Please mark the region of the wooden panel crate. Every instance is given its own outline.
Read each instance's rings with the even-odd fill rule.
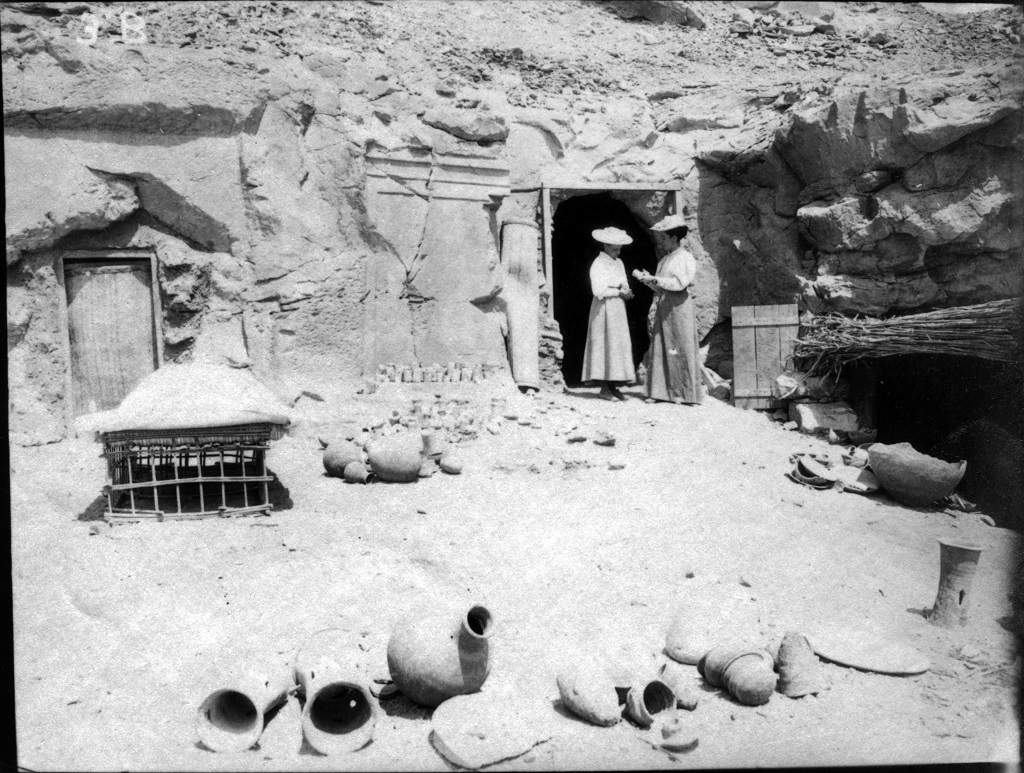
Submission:
[[[265,467],[269,440],[281,437],[282,428],[274,423],[246,425],[187,429],[114,431],[101,434],[108,470],[106,519],[116,521],[152,519],[195,519],[264,513],[270,514],[269,484],[273,479]]]
[[[734,368],[733,391],[733,402],[735,406],[748,409],[773,409],[779,407],[779,402],[772,397],[771,387],[776,377],[782,373],[793,350],[799,327],[799,316],[797,303],[781,305],[737,306],[732,308],[733,360]]]

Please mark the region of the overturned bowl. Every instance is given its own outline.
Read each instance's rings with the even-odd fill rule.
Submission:
[[[870,467],[881,486],[898,502],[910,506],[926,506],[950,494],[962,479],[966,470],[966,461],[950,463],[918,452],[908,442],[890,445],[875,443],[868,448]]]

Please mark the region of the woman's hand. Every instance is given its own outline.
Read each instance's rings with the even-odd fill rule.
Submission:
[[[620,287],[620,296],[627,300],[634,298],[634,294],[627,284]]]
[[[645,270],[634,270],[633,276],[645,285],[652,288],[657,287],[657,280],[658,279]]]

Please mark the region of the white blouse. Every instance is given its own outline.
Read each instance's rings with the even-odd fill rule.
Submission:
[[[694,256],[687,250],[681,246],[661,259],[656,270],[656,283],[658,288],[665,291],[678,292],[686,289],[693,281],[697,266]]]
[[[628,282],[622,260],[611,257],[602,251],[593,262],[590,268],[590,274],[591,288],[593,296],[598,299],[618,297],[623,287],[628,287]]]

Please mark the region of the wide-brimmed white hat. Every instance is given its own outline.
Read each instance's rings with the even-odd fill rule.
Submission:
[[[652,231],[662,232],[684,227],[688,229],[691,227],[682,214],[673,214],[664,218],[650,227]]]
[[[592,237],[599,242],[612,245],[626,245],[630,244],[634,241],[626,232],[621,229],[613,227],[607,227],[592,231]]]

